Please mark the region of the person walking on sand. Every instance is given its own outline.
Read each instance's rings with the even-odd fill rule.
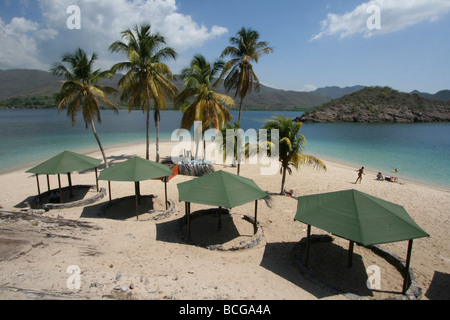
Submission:
[[[364,172],[364,167],[363,167],[360,169],[355,171],[358,172],[358,177],[356,181],[355,180],[355,184],[357,184],[359,180],[359,182],[360,184],[362,180],[362,176],[365,175]]]

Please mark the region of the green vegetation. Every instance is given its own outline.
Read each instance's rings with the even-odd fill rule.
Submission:
[[[262,127],[267,130],[270,134],[271,130],[278,130],[279,134],[279,160],[281,164],[282,183],[281,186],[281,195],[284,195],[285,189],[286,173],[292,174],[291,166],[298,170],[300,165],[307,165],[326,170],[326,165],[319,159],[313,156],[302,154],[306,146],[306,140],[305,136],[301,134],[302,123],[292,121],[292,120],[284,116],[275,116]],[[268,140],[268,149],[271,149],[272,138],[269,133]]]
[[[57,104],[55,102],[56,94],[52,96],[37,96],[17,97],[8,99],[0,102],[0,109],[52,109],[57,108]]]
[[[108,106],[117,112],[117,109],[112,102],[107,99],[106,93],[111,94],[118,92],[110,87],[98,85],[98,80],[107,78],[111,76],[110,71],[93,70],[93,65],[97,58],[95,52],[90,59],[82,49],[78,49],[74,54],[65,54],[62,58],[62,63],[57,63],[51,68],[51,72],[56,76],[65,78],[66,80],[63,84],[60,91],[55,100],[58,105],[59,112],[67,108],[67,115],[71,117],[73,126],[77,118],[78,113],[82,112],[86,127],[91,127],[102,154],[106,168],[108,168],[108,162],[95,128],[94,117],[100,124],[101,120],[99,105],[101,103]]]
[[[173,77],[171,69],[161,61],[169,59],[176,59],[176,54],[175,50],[169,47],[165,47],[166,42],[164,37],[158,33],[152,34],[150,25],[142,25],[141,27],[137,26],[132,30],[128,29],[122,32],[122,38],[127,42],[116,41],[109,47],[110,51],[123,54],[129,58],[129,61],[120,63],[113,66],[112,71],[114,74],[118,71],[126,70],[128,72],[119,80],[119,87],[122,92],[121,101],[128,101],[128,110],[141,109],[147,114],[146,124],[147,130],[146,159],[149,160],[149,120],[151,107],[154,103],[154,119],[157,133],[156,142],[156,162],[160,162],[159,149],[159,134],[160,110],[166,110],[166,96],[173,100],[178,93],[178,89],[172,81]]]
[[[450,101],[431,100],[423,98],[416,93],[410,94],[400,92],[389,87],[367,87],[361,90],[323,104],[306,113],[297,120],[304,122],[427,122],[450,121]]]
[[[264,41],[259,41],[260,36],[258,32],[251,29],[247,29],[243,27],[238,33],[236,37],[231,37],[230,42],[231,46],[229,46],[223,50],[221,57],[231,56],[231,60],[227,64],[224,71],[227,75],[224,82],[225,88],[228,92],[234,89],[235,91],[235,97],[239,96],[240,99],[239,110],[238,124],[240,124],[242,115],[243,101],[247,94],[251,94],[254,87],[259,93],[260,89],[260,85],[259,80],[256,75],[253,68],[252,61],[258,63],[259,59],[262,55],[272,53],[273,49],[269,47],[268,43]]]

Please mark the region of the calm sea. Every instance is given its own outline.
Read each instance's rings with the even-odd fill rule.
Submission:
[[[450,188],[450,123],[422,124],[364,124],[350,123],[348,124],[304,124],[302,131],[309,143],[304,153],[314,155],[325,160],[332,160],[351,165],[357,168],[364,166],[369,170],[380,171],[387,175],[394,169],[399,169],[400,177]],[[86,130],[84,123],[80,116],[74,127],[66,114],[60,114],[55,110],[0,110],[0,173],[19,167],[25,167],[31,163],[47,159],[65,150],[77,152],[97,150],[98,146],[90,128]],[[117,115],[110,111],[102,111],[102,124],[96,125],[101,141],[105,148],[126,144],[145,142],[145,115],[139,111],[132,112],[122,111]],[[294,118],[302,113],[295,112],[244,111],[242,125],[244,129],[258,129],[275,114],[282,114]],[[177,111],[163,111],[161,121],[161,139],[170,140],[172,132],[178,128],[181,120],[181,113]],[[155,129],[152,122],[151,135],[155,139]],[[237,119],[237,112],[232,113]]]

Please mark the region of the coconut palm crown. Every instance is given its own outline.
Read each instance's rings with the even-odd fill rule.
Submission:
[[[158,163],[160,159],[159,152],[159,134],[160,110],[166,110],[166,97],[173,99],[178,93],[178,89],[172,81],[173,75],[169,67],[161,61],[172,59],[176,59],[177,54],[174,49],[166,46],[166,42],[164,37],[158,33],[151,33],[151,25],[146,24],[122,31],[122,39],[126,42],[118,41],[114,42],[109,48],[112,53],[121,53],[127,56],[129,61],[118,63],[113,66],[112,71],[114,73],[125,70],[128,72],[119,80],[119,87],[122,93],[121,98],[122,101],[128,101],[128,108],[130,112],[134,109],[140,109],[147,114],[146,124],[147,128],[146,158],[149,159],[149,120],[151,107],[153,103],[155,108],[154,119],[157,133],[156,138],[156,160]]]
[[[326,170],[326,165],[319,159],[313,156],[302,154],[306,146],[306,140],[305,136],[301,134],[301,130],[303,123],[296,122],[285,116],[274,116],[272,120],[266,122],[262,128],[269,131],[268,138],[269,142],[274,143],[271,139],[271,135],[270,134],[271,130],[278,130],[279,134],[279,160],[281,164],[280,172],[282,175],[282,182],[280,194],[284,194],[285,190],[286,172],[292,174],[291,166],[298,170],[300,165],[309,165],[317,168]]]
[[[251,29],[247,29],[243,27],[237,34],[237,35],[229,40],[231,45],[224,49],[222,53],[221,58],[228,56],[232,59],[227,64],[225,70],[228,74],[225,79],[224,84],[227,91],[235,90],[235,97],[239,96],[240,100],[238,124],[241,124],[243,101],[247,94],[251,94],[254,88],[258,91],[260,90],[260,85],[259,80],[253,69],[252,61],[258,64],[260,56],[267,54],[272,53],[273,49],[269,46],[268,42],[263,41],[259,41],[260,36],[258,32]]]
[[[184,112],[181,123],[181,128],[190,130],[196,121],[202,121],[203,132],[211,128],[218,130],[227,122],[232,118],[229,108],[235,107],[235,101],[227,95],[218,93],[214,91],[220,81],[220,74],[224,67],[224,62],[219,60],[212,64],[205,59],[203,55],[196,55],[192,60],[190,66],[182,71],[181,78],[184,82],[184,89],[175,100],[175,105]]]
[[[55,63],[50,70],[54,76],[63,77],[66,79],[56,97],[59,113],[67,107],[67,114],[72,120],[74,126],[78,115],[81,111],[87,129],[90,125],[96,139],[104,159],[105,167],[108,167],[108,162],[104,151],[95,127],[94,118],[101,124],[100,105],[105,105],[111,108],[118,114],[118,108],[107,98],[107,94],[112,94],[117,93],[117,90],[106,86],[98,85],[98,82],[103,79],[109,78],[113,75],[108,71],[101,71],[101,69],[93,70],[93,64],[98,58],[95,53],[90,57],[80,48],[73,53],[66,53],[62,58],[62,63]]]

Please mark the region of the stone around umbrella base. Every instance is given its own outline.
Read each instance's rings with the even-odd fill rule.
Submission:
[[[63,209],[86,206],[98,202],[106,196],[106,189],[101,187],[98,193],[95,186],[87,185],[78,185],[76,186],[72,186],[72,192],[75,200],[71,200],[67,195],[69,192],[69,187],[65,187],[61,189],[65,202],[62,203],[58,201],[54,202],[50,202],[50,198],[52,193],[59,194],[59,189],[51,190],[41,194],[41,202],[39,202],[39,197],[37,196],[33,198],[31,206],[34,209],[43,209],[47,211],[54,209]],[[94,193],[96,194],[88,198],[85,198],[87,194],[96,192]],[[78,199],[82,197],[82,199]]]

